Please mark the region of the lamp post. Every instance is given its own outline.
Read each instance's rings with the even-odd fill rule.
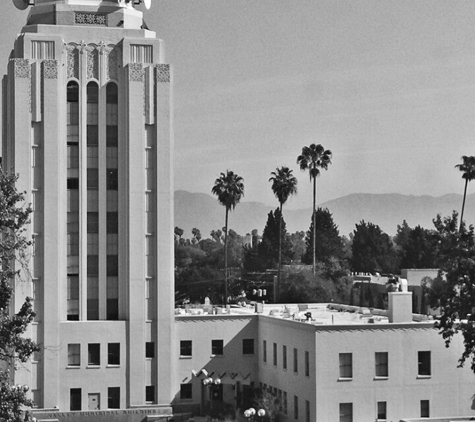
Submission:
[[[210,403],[210,410],[212,410],[213,406],[213,386],[218,386],[221,384],[221,380],[222,379],[218,378],[213,379],[212,377],[209,377],[203,380],[203,384],[205,387],[209,387],[209,389],[207,389],[209,395]]]

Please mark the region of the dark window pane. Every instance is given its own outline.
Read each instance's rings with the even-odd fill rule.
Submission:
[[[116,169],[107,169],[107,189],[110,190],[118,190],[118,170]]]
[[[99,366],[100,364],[100,344],[88,344],[88,364],[90,365]]]
[[[155,356],[155,346],[154,342],[146,342],[146,358],[154,358]]]
[[[254,339],[243,339],[242,348],[243,346],[243,354],[254,354]]]
[[[108,346],[108,364],[111,365],[120,365],[120,343],[109,343]]]
[[[106,146],[109,147],[117,147],[118,145],[118,126],[114,125],[107,125],[106,128]]]
[[[117,104],[118,102],[118,89],[116,84],[114,83],[109,83],[107,86],[106,98],[106,102],[109,104]]]
[[[107,276],[118,276],[118,255],[107,255]]]
[[[76,104],[79,100],[79,87],[77,83],[75,82],[69,82],[67,86],[67,102],[76,102]]]
[[[180,341],[180,356],[192,356],[192,341],[188,340]]]
[[[153,386],[146,386],[146,401],[149,402],[154,402],[155,400],[155,386],[151,385]]]
[[[418,354],[418,375],[425,376],[430,376],[431,374],[431,355],[430,351],[419,351]]]
[[[67,188],[68,190],[79,189],[79,178],[68,178],[67,181]]]
[[[192,384],[190,383],[186,384],[181,384],[180,387],[180,399],[192,399]]]
[[[87,215],[87,233],[98,233],[99,225],[99,216],[98,212],[88,212]]]
[[[99,92],[97,84],[93,82],[90,82],[87,86],[87,102],[90,103],[98,103],[98,94]]]
[[[421,400],[420,405],[421,417],[428,418],[430,417],[430,405],[429,400]]]
[[[98,255],[88,255],[87,258],[87,275],[90,276],[98,275],[99,271],[98,266],[99,268],[99,259]]]
[[[80,411],[81,409],[81,389],[79,388],[74,388],[70,389],[70,410],[73,411]]]
[[[99,179],[98,173],[98,169],[94,168],[88,168],[87,171],[87,188],[92,188],[97,190],[99,182],[98,177]]]
[[[223,355],[223,340],[212,340],[212,349],[211,351],[212,355]]]
[[[107,320],[117,320],[119,319],[118,306],[118,299],[114,298],[112,299],[108,298],[106,303],[107,305],[107,317],[106,315]]]
[[[118,232],[118,212],[107,212],[107,233],[110,234],[117,234]]]
[[[119,409],[120,407],[120,387],[111,387],[109,388],[108,389],[108,408],[111,409]]]
[[[99,138],[98,131],[98,126],[96,125],[87,125],[87,145],[93,146],[97,146],[98,144],[98,136]]]

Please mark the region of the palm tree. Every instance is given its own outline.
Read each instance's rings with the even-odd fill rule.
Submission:
[[[475,156],[462,156],[462,163],[455,166],[457,168],[463,173],[462,178],[465,179],[465,183],[462,207],[460,221],[460,230],[463,222],[463,217],[465,204],[468,182],[475,180]]]
[[[313,272],[315,275],[316,269],[316,259],[315,255],[316,241],[316,223],[315,219],[316,213],[316,179],[320,174],[320,169],[328,170],[328,165],[331,164],[332,152],[329,150],[325,150],[323,146],[319,144],[318,145],[312,144],[309,146],[303,146],[301,155],[298,156],[297,163],[302,171],[309,170],[310,181],[313,181],[313,256]]]
[[[283,166],[281,168],[277,168],[275,172],[271,172],[271,177],[268,181],[272,181],[272,191],[279,201],[280,207],[279,232],[279,244],[278,267],[278,275],[275,298],[279,298],[281,279],[282,253],[282,222],[283,218],[282,209],[284,205],[290,196],[297,193],[297,178],[293,175],[291,170],[287,167]]]
[[[228,291],[227,251],[228,220],[228,215],[230,210],[234,209],[244,195],[244,189],[243,178],[231,171],[227,170],[226,174],[221,173],[219,178],[216,179],[215,184],[212,189],[212,193],[217,196],[217,198],[221,205],[225,206],[225,225],[224,229],[225,233],[224,243],[225,261],[225,296],[224,301],[227,306]]]

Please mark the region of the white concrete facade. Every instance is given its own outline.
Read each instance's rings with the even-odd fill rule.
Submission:
[[[443,339],[433,327],[433,321],[417,322],[390,322],[386,320],[370,323],[368,317],[349,314],[345,324],[341,319],[344,315],[337,311],[327,311],[332,315],[322,323],[320,319],[307,323],[269,315],[268,311],[263,314],[244,317],[222,316],[177,316],[177,342],[192,340],[192,356],[176,356],[178,372],[177,377],[183,384],[192,383],[192,396],[181,398],[177,395],[174,405],[182,411],[198,413],[206,404],[202,393],[207,390],[202,381],[209,376],[215,379],[223,375],[224,392],[231,392],[224,399],[236,406],[240,405],[238,381],[249,375],[249,383],[257,387],[262,387],[277,395],[282,404],[279,421],[326,422],[398,421],[404,418],[419,418],[427,411],[427,416],[441,417],[475,415],[472,388],[475,378],[468,364],[463,368],[456,368],[463,349],[462,338],[455,338],[450,348],[446,348]],[[241,341],[245,338],[253,338],[255,343],[254,355],[250,356],[243,355]],[[213,356],[211,350],[213,340],[223,340],[223,355]],[[411,309],[406,306],[407,314],[411,316]],[[228,374],[235,374],[236,378],[230,378]]]
[[[25,369],[18,372],[14,381],[31,386],[32,396],[40,408],[83,411],[112,408],[128,409],[142,406],[163,407],[169,413],[172,396],[170,391],[174,370],[170,362],[173,355],[173,313],[174,293],[172,153],[173,149],[172,68],[164,62],[164,46],[154,32],[142,28],[142,13],[125,3],[116,1],[70,0],[56,1],[36,0],[25,26],[15,42],[7,73],[3,80],[3,165],[5,169],[19,174],[18,189],[26,191],[26,201],[33,204],[34,212],[29,231],[35,242],[30,261],[31,281],[17,285],[14,306],[19,307],[26,295],[32,296],[37,316],[28,334],[44,348]]]

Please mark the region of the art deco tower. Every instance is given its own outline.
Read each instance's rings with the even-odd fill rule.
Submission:
[[[164,44],[144,24],[142,13],[129,2],[118,0],[35,0],[24,28],[16,40],[3,85],[3,164],[5,169],[20,174],[18,189],[27,191],[27,201],[32,203],[34,211],[30,230],[35,242],[30,261],[31,281],[17,285],[15,300],[18,307],[27,294],[33,297],[37,316],[29,335],[44,347],[44,351],[16,375],[17,382],[31,386],[33,397],[39,408],[67,411],[169,406],[171,399],[174,289],[173,278],[173,227],[171,74],[169,65],[164,63]]]

